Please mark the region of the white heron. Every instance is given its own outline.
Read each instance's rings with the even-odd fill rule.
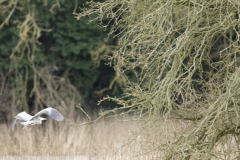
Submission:
[[[43,114],[45,114],[47,115],[53,119],[57,121],[63,121],[64,119],[63,115],[60,112],[53,108],[49,107],[49,108],[44,109],[40,111],[36,114],[33,116],[30,115],[25,112],[22,112],[15,116],[14,119],[15,119],[12,126],[12,131],[14,131],[15,127],[17,121],[20,120],[22,125],[24,125],[24,128],[29,125],[41,124],[43,120],[46,120],[46,118],[39,117]]]

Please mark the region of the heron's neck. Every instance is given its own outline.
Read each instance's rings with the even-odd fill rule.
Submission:
[[[41,122],[43,120],[48,120],[45,118],[40,117]]]

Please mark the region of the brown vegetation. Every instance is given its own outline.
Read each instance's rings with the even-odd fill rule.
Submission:
[[[11,132],[11,124],[1,124],[0,127],[1,132],[0,139],[0,156],[5,157],[33,157],[31,156],[43,157],[47,156],[51,157],[60,156],[60,157],[75,156],[100,159],[144,159],[148,158],[153,159],[162,157],[161,152],[149,152],[149,149],[154,149],[158,147],[160,143],[168,143],[168,141],[176,138],[188,125],[179,121],[169,121],[161,124],[157,123],[151,127],[151,130],[145,131],[141,126],[145,126],[144,122],[140,121],[134,121],[132,116],[128,116],[126,117],[118,117],[101,119],[95,123],[80,126],[76,125],[86,120],[87,119],[79,118],[75,119],[73,124],[73,119],[68,119],[64,122],[57,122],[49,118],[46,122],[41,125],[28,126],[27,128],[23,129],[19,123],[15,132]]]

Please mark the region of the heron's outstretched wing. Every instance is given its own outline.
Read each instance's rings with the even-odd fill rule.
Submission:
[[[29,121],[33,116],[30,115],[25,112],[22,112],[20,113],[14,117],[14,121],[12,127],[12,131],[16,130],[15,129],[15,126],[18,120],[25,121]]]
[[[13,118],[24,121],[30,121],[28,120],[32,119],[33,116],[30,115],[25,112],[22,112],[20,113]]]
[[[16,130],[15,129],[15,126],[18,119],[15,118],[13,123],[12,126],[12,131]]]
[[[49,108],[51,107],[44,109],[36,114],[36,116],[35,114],[32,118],[39,116],[43,114],[45,114],[52,118],[53,119],[57,121],[63,121],[64,119],[63,115],[55,109],[53,108]]]

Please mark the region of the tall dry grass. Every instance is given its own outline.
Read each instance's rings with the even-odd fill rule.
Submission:
[[[186,126],[186,124],[179,121],[169,121],[165,123],[158,124],[156,123],[150,130],[148,125],[148,130],[144,130],[144,122],[138,121],[132,121],[133,117],[129,116],[124,118],[115,116],[117,117],[101,119],[95,123],[84,125],[78,127],[74,124],[79,124],[87,120],[86,119],[77,117],[70,119],[71,123],[66,122],[57,122],[49,118],[43,124],[39,125],[29,126],[25,129],[18,123],[14,132],[11,131],[11,123],[1,124],[0,127],[1,134],[0,135],[0,157],[30,157],[34,156],[41,157],[50,156],[48,157],[57,156],[69,157],[74,156],[81,156],[96,159],[157,159],[162,157],[163,153],[157,152],[156,148],[161,144],[165,143],[177,137]],[[152,148],[153,152],[149,152]]]

